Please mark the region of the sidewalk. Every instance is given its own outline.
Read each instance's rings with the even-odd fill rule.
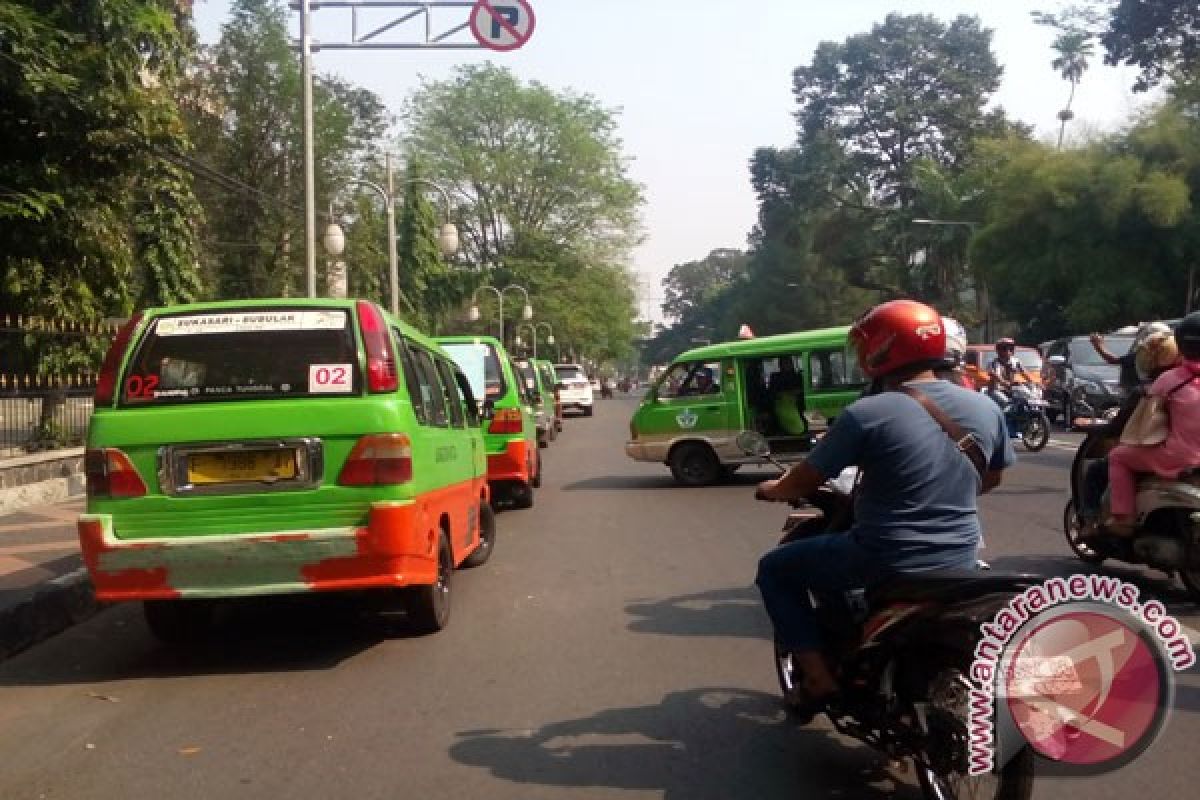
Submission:
[[[0,661],[91,615],[98,609],[82,566],[74,520],[83,509],[83,497],[62,502],[30,507],[0,516]]]

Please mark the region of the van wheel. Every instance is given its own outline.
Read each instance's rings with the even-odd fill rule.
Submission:
[[[534,493],[533,488],[530,484],[522,482],[514,482],[509,489],[509,498],[514,508],[521,509],[527,509],[533,507],[534,503]]]
[[[544,461],[539,453],[536,462],[536,472],[532,475],[531,484],[534,488],[541,488],[543,480]]]
[[[407,602],[407,614],[410,625],[415,632],[423,634],[435,633],[441,630],[448,624],[451,608],[451,590],[454,567],[449,543],[444,530],[439,534],[437,575],[434,584],[414,587],[408,589]]]
[[[696,442],[689,442],[677,446],[670,455],[669,465],[673,476],[678,482],[686,486],[706,486],[717,482],[721,475],[720,464],[715,454],[709,446]]]
[[[592,415],[594,410],[592,406],[587,406],[583,408],[583,416],[588,417],[594,416]]]
[[[169,644],[181,644],[203,640],[212,632],[216,609],[213,601],[206,599],[172,599],[170,600],[148,600],[143,603],[144,618],[151,633],[160,641]]]
[[[460,565],[465,568],[472,568],[480,566],[487,562],[493,552],[496,536],[496,526],[495,515],[490,503],[481,502],[479,509],[479,545]]]

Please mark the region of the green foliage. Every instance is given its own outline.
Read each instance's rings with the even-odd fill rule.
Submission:
[[[191,299],[199,290],[192,222],[198,212],[189,182],[173,165],[167,154],[190,149],[173,92],[192,44],[185,13],[169,0],[91,0],[81,3],[0,0],[0,140],[5,143],[5,158],[0,161],[0,308],[27,314],[82,321],[126,315],[136,306]],[[37,353],[45,371],[94,366],[95,347],[54,346]]]

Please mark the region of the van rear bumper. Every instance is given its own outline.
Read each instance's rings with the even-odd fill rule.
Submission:
[[[229,597],[326,591],[345,591],[433,584],[436,579],[436,532],[419,532],[415,524],[416,508],[412,503],[373,503],[366,526],[252,534],[227,534],[189,537],[161,537],[122,541],[114,535],[111,514],[84,514],[79,518],[78,530],[83,557],[94,585],[97,599],[104,602],[191,597]]]
[[[518,481],[528,483],[531,479],[528,448],[527,442],[522,439],[508,442],[503,452],[487,454],[487,478],[490,483],[502,481]]]

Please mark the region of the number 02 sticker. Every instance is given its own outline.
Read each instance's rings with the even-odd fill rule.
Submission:
[[[309,393],[348,393],[353,391],[353,384],[350,364],[314,364],[309,366]]]

